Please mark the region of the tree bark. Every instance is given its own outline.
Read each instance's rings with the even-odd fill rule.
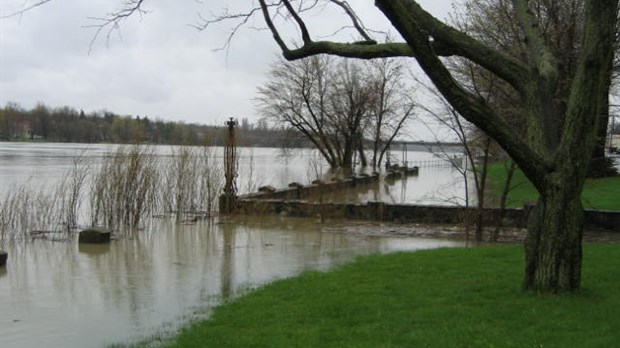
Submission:
[[[525,241],[526,261],[525,265],[524,288],[530,290],[556,293],[573,291],[580,287],[580,272],[582,260],[582,248],[583,214],[580,197],[581,190],[573,187],[561,187],[568,184],[564,184],[549,189],[542,193],[538,203],[531,212],[528,223],[528,233]]]

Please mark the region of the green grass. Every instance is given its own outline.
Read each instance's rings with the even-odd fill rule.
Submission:
[[[589,209],[612,210],[620,210],[620,176],[616,177],[612,177],[595,179],[587,179],[582,194],[582,201],[584,208]],[[538,194],[530,182],[521,171],[517,169],[514,174],[512,181],[513,188],[510,193],[507,203],[508,207],[522,207],[524,202],[529,201],[536,202]],[[491,189],[495,191],[498,197],[501,193],[506,177],[506,171],[503,163],[494,163],[489,166],[489,181],[491,185]]]
[[[520,287],[523,264],[523,248],[516,246],[446,249],[363,257],[352,263],[326,273],[308,272],[294,278],[275,282],[215,310],[211,319],[194,323],[182,331],[172,346],[177,347],[620,347],[620,245],[586,245],[584,251],[583,290],[576,294],[550,296],[523,292]]]

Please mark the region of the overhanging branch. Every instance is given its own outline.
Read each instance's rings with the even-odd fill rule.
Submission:
[[[299,15],[292,6],[289,0],[282,0],[285,6],[289,13],[298,25],[301,32],[303,42],[306,43],[310,42],[311,40],[308,30],[304,22]],[[265,2],[260,2],[263,3]]]
[[[445,47],[451,55],[458,55],[474,62],[495,74],[506,81],[519,91],[523,90],[522,78],[527,74],[528,70],[524,64],[509,56],[489,47],[481,42],[462,32],[453,28],[439,20],[423,9],[416,1],[409,0],[399,2],[402,6],[401,10],[415,18],[421,30],[429,35],[433,40],[433,48],[440,47]],[[377,0],[376,4],[380,7],[388,1]],[[444,55],[443,52],[434,52],[438,55]]]
[[[288,60],[296,60],[318,54],[331,54],[343,57],[354,58],[368,59],[390,57],[411,57],[416,56],[410,46],[404,43],[369,44],[364,42],[352,43],[340,43],[327,41],[305,43],[302,47],[290,50],[290,49],[283,50],[284,57]]]
[[[86,28],[95,28],[95,34],[92,39],[89,46],[89,50],[92,49],[95,42],[99,37],[102,32],[106,31],[106,39],[108,42],[112,32],[119,29],[120,23],[135,14],[143,15],[147,12],[142,7],[144,0],[126,0],[121,8],[117,11],[109,14],[104,17],[91,17],[88,19],[98,22],[98,24],[87,25]]]
[[[481,99],[463,89],[455,80],[434,51],[429,41],[429,33],[424,26],[426,20],[423,15],[418,12],[409,10],[413,1],[401,0],[376,0],[379,7],[401,34],[416,53],[416,58],[424,71],[433,82],[440,92],[460,114],[496,140],[515,160],[530,178],[543,179],[545,170],[549,167],[549,159],[533,150],[521,136],[513,130],[507,122],[500,117]],[[531,180],[535,182],[542,182],[542,180]]]
[[[367,33],[365,29],[355,12],[351,8],[346,1],[334,0],[329,0],[333,3],[341,7],[350,18],[354,27],[363,38],[366,42],[376,43]]]
[[[528,1],[524,0],[512,0],[515,9],[516,17],[519,22],[525,36],[530,58],[538,69],[538,73],[550,84],[556,83],[558,76],[558,64],[556,59],[549,48],[545,43],[538,29],[538,24],[536,20],[528,7]]]
[[[289,50],[279,33],[276,27],[271,18],[269,11],[269,7],[264,0],[259,0],[260,5],[263,15],[266,24],[272,33],[274,39],[281,49],[285,55]]]

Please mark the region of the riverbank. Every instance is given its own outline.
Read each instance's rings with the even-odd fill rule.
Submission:
[[[460,240],[465,242],[469,239],[470,243],[474,243],[472,240],[472,230],[468,232],[463,224],[406,224],[389,222],[355,221],[347,220],[345,221],[330,221],[330,227],[325,227],[320,230],[324,233],[344,233],[348,235],[356,235],[372,237],[402,237],[425,238],[452,240]],[[585,228],[583,235],[583,243],[616,243],[620,244],[620,233],[611,231],[598,229],[591,229]],[[504,227],[498,236],[498,240],[489,245],[511,243],[509,244],[522,243],[525,239],[527,231],[525,228],[508,227]],[[486,227],[483,235],[489,235],[494,230],[494,226]],[[238,221],[244,221],[241,217]]]
[[[272,283],[216,309],[210,319],[196,322],[181,331],[170,347],[403,347],[407,346],[456,347],[460,346],[483,347],[495,346],[508,347],[615,347],[620,340],[620,277],[620,244],[587,244],[584,249],[583,290],[572,295],[544,296],[522,292],[520,287],[523,259],[522,247],[516,245],[472,248],[456,248],[363,257],[354,262],[328,272],[305,272],[301,276]]]

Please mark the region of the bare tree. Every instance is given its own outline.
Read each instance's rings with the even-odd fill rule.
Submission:
[[[366,122],[369,113],[371,101],[371,87],[365,83],[365,77],[363,73],[363,69],[360,65],[348,60],[342,60],[338,68],[330,78],[333,83],[332,88],[332,92],[329,96],[329,107],[331,111],[329,116],[329,120],[335,133],[334,141],[339,145],[336,148],[341,167],[347,171],[353,167],[353,158],[356,151],[362,148],[362,141],[361,137],[362,127]]]
[[[274,123],[294,128],[306,137],[318,150],[332,168],[343,168],[348,171],[352,168],[354,153],[359,152],[362,165],[366,164],[364,150],[365,139],[370,139],[373,147],[373,167],[381,162],[385,152],[395,137],[401,133],[404,125],[413,113],[413,101],[403,82],[404,75],[402,67],[399,63],[386,60],[362,63],[346,60],[336,60],[327,56],[316,56],[311,58],[290,62],[278,61],[269,72],[270,79],[265,85],[259,88],[257,99],[262,115]]]
[[[288,63],[281,61],[275,64],[269,73],[270,79],[265,85],[259,88],[257,100],[262,116],[275,123],[290,126],[305,136],[323,156],[331,167],[335,168],[341,165],[337,151],[338,142],[334,138],[333,122],[330,121],[329,96],[331,89],[329,75],[332,68],[331,58],[324,56]]]
[[[367,66],[372,75],[370,79],[372,98],[369,123],[366,137],[372,140],[372,150],[373,156],[371,162],[372,167],[375,168],[381,164],[390,146],[396,137],[400,135],[408,120],[413,117],[416,104],[413,99],[414,92],[412,88],[408,86],[404,80],[404,67],[401,60],[385,59],[377,59],[370,62]]]

